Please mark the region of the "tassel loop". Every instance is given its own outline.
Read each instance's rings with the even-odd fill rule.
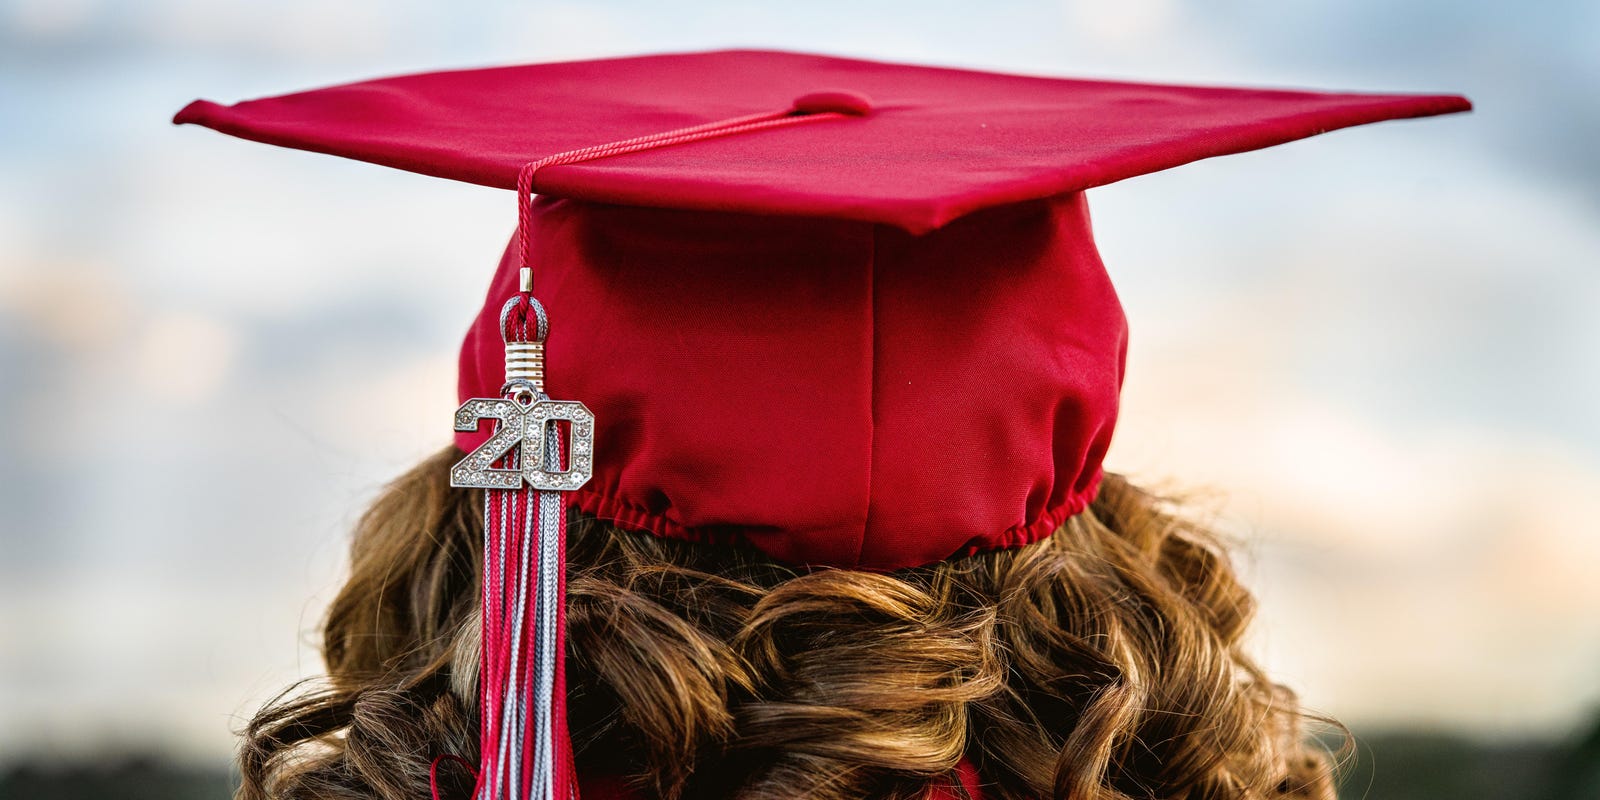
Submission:
[[[549,330],[548,316],[542,304],[530,295],[520,293],[508,299],[502,309],[500,326],[505,347],[505,386],[501,389],[504,395],[515,385],[524,385],[532,390],[533,399],[547,399],[544,393],[544,365],[545,343]],[[522,268],[524,286],[531,285],[531,269]],[[534,322],[530,331],[528,323],[530,319]]]

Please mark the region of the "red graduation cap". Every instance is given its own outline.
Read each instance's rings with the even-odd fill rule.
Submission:
[[[1352,125],[1468,110],[1461,96],[1342,94],[1040,78],[766,51],[725,51],[413,74],[222,106],[198,100],[175,118],[257,141],[364,160],[435,176],[519,190],[520,234],[493,275],[487,301],[462,346],[457,442],[467,451],[462,481],[522,502],[489,503],[488,523],[511,543],[486,554],[484,694],[554,696],[555,714],[524,740],[497,723],[503,706],[486,699],[482,796],[496,798],[507,785],[569,786],[561,722],[560,603],[503,599],[539,588],[522,582],[529,572],[560,592],[559,513],[569,495],[580,510],[658,535],[710,542],[744,541],[785,562],[887,570],[1042,539],[1094,497],[1116,416],[1126,343],[1125,318],[1093,243],[1082,190],[1207,157],[1261,148]],[[516,561],[521,530],[546,553]],[[550,623],[517,634],[521,611]]]

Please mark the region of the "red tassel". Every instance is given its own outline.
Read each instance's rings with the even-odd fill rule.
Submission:
[[[476,430],[480,419],[495,420],[488,441],[452,468],[451,485],[485,487],[480,676],[480,765],[475,796],[479,800],[576,800],[578,794],[566,717],[565,666],[565,545],[567,522],[566,492],[584,484],[591,471],[593,418],[580,403],[549,400],[542,387],[542,344],[548,328],[541,307],[531,296],[518,295],[506,306],[507,380],[504,398],[472,398],[457,411],[457,430]]]

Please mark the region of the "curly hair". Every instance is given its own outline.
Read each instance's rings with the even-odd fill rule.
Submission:
[[[746,547],[700,545],[661,539],[579,515],[569,533],[569,708],[579,774],[617,776],[651,798],[917,799],[968,758],[983,778],[987,797],[1128,800],[1135,798],[1334,798],[1334,769],[1351,747],[1349,736],[1333,755],[1301,731],[1307,719],[1342,725],[1301,711],[1291,690],[1270,681],[1240,646],[1255,603],[1236,576],[1219,536],[1118,476],[1108,474],[1093,505],[1037,544],[887,573],[789,567]],[[461,454],[449,447],[393,483],[357,525],[350,577],[329,610],[322,633],[327,679],[290,689],[259,712],[244,732],[238,800],[428,797],[430,763],[442,753],[475,760],[481,495],[448,487],[447,469]],[[452,797],[470,793],[459,774]]]

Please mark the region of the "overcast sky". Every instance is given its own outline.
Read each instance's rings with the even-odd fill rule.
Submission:
[[[511,195],[170,127],[170,115],[195,96],[225,101],[410,70],[730,46],[763,46],[1048,74],[1338,89],[1463,92],[1479,105],[1469,116],[1378,125],[1145,177],[1090,192],[1100,246],[1126,303],[1133,331],[1124,411],[1110,465],[1147,481],[1192,492],[1247,541],[1240,557],[1264,604],[1253,646],[1308,704],[1360,726],[1411,725],[1489,735],[1565,735],[1600,703],[1600,226],[1600,4],[1445,2],[1122,2],[490,3],[0,0],[0,708],[0,755],[141,747],[212,759],[228,752],[241,718],[292,679],[318,671],[311,631],[340,578],[347,528],[380,484],[449,439],[456,347],[515,219]]]

